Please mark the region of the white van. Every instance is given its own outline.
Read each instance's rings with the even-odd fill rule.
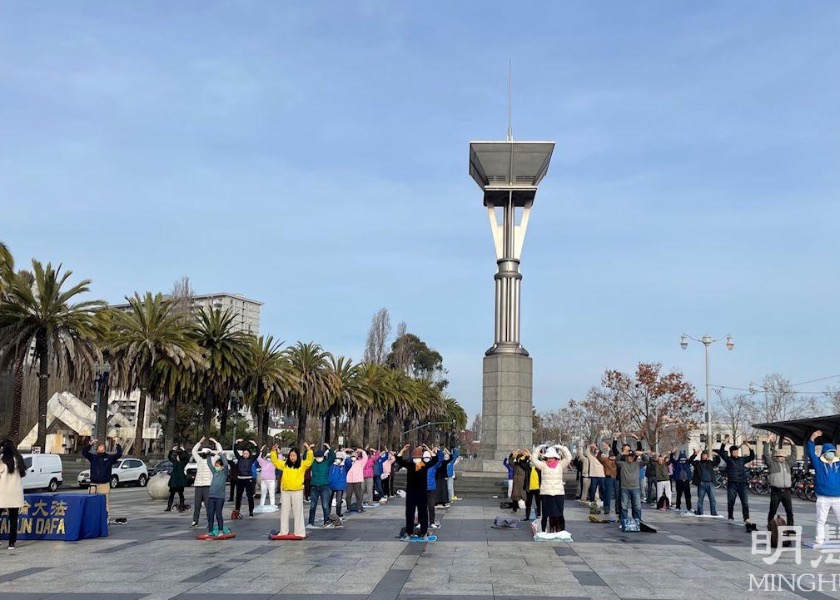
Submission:
[[[47,489],[52,492],[55,492],[63,482],[63,470],[60,456],[56,454],[24,454],[23,456],[27,471],[26,476],[22,478],[24,490]]]

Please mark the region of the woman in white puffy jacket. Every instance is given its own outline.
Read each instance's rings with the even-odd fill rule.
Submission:
[[[565,530],[564,507],[565,488],[564,483],[564,474],[572,460],[572,456],[567,447],[560,445],[548,447],[541,455],[540,449],[535,447],[530,457],[533,466],[540,470],[541,474],[540,492],[542,508],[542,531],[553,533]],[[545,529],[548,524],[549,529]]]

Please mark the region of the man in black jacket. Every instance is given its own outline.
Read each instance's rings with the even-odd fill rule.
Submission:
[[[698,499],[696,515],[703,515],[703,504],[704,496],[708,495],[711,515],[717,517],[716,506],[716,500],[714,492],[714,485],[717,469],[720,459],[716,454],[710,461],[708,451],[703,451],[700,456],[700,460],[695,460],[696,454],[696,450],[688,460],[694,464],[693,483],[698,486]]]
[[[98,444],[96,447],[96,455],[89,450],[98,442],[94,439],[82,451],[82,455],[90,462],[90,485],[96,489],[96,493],[105,495],[106,505],[106,512],[110,513],[110,483],[112,475],[112,467],[122,456],[123,450],[121,445],[117,442],[115,454],[107,454],[105,444]]]
[[[429,519],[427,497],[427,485],[428,469],[437,463],[438,458],[425,444],[415,449],[410,460],[403,458],[410,446],[406,444],[396,456],[395,462],[406,470],[406,494],[405,531],[400,540],[407,541],[413,535],[415,510],[419,517],[420,529],[419,536],[424,537],[428,536]],[[432,455],[428,458],[424,458],[424,449]]]
[[[734,521],[733,513],[736,496],[740,499],[743,517],[745,523],[749,522],[749,507],[747,491],[748,477],[746,465],[756,459],[754,451],[748,446],[749,455],[745,457],[740,455],[740,449],[745,443],[740,446],[731,445],[727,454],[726,445],[730,438],[727,434],[718,452],[720,457],[726,463],[727,479],[727,516],[730,523]]]

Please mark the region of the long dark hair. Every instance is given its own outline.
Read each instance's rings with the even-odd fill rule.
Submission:
[[[286,466],[289,468],[294,468],[296,469],[301,467],[302,460],[301,459],[301,453],[297,448],[293,447],[287,452],[286,457]],[[293,451],[296,454],[297,458],[295,462],[291,462],[289,457]]]
[[[16,469],[22,478],[26,475],[27,469],[23,458],[16,448],[14,444],[11,440],[7,439],[0,444],[0,460],[6,465],[8,472],[13,473]]]

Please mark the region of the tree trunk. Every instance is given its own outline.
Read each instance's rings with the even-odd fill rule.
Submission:
[[[389,414],[387,418],[388,423],[387,444],[390,450],[398,447],[394,439],[394,430],[393,432],[394,423],[396,419],[396,415],[392,415],[389,410]]]
[[[336,443],[336,445],[338,445],[338,441],[340,437],[340,416],[341,418],[340,411],[338,412],[340,413],[335,415],[335,424],[334,428]]]
[[[368,447],[371,445],[370,438],[369,440],[372,410],[368,410],[365,414],[363,420],[363,425],[362,438],[361,442],[363,446]]]
[[[10,439],[16,444],[20,442],[20,429],[22,402],[24,371],[24,362],[25,352],[21,352],[14,362],[13,401],[11,425],[9,435]]]
[[[229,413],[229,408],[226,402],[225,405],[220,408],[219,413],[220,423],[220,427],[219,436],[221,440],[225,439],[227,435],[227,424]]]
[[[204,397],[202,420],[202,435],[209,438],[211,431],[211,427],[214,404],[214,393],[212,389],[208,389]]]
[[[169,400],[167,407],[167,415],[164,439],[164,450],[165,452],[174,445],[175,437],[177,415],[178,393],[176,393]]]
[[[298,412],[298,421],[297,438],[296,442],[297,448],[301,449],[305,439],[307,416],[307,411],[302,408]]]
[[[322,419],[322,423],[323,441],[328,444],[332,443],[331,442],[331,410],[328,410]]]
[[[39,331],[36,336],[36,353],[39,363],[38,415],[38,429],[36,443],[42,453],[47,453],[46,442],[47,425],[49,372],[49,352],[47,336],[46,332]]]
[[[270,412],[268,408],[265,408],[263,411],[262,421],[260,425],[261,428],[260,433],[261,439],[261,443],[266,445],[270,448],[272,444],[268,434],[269,425],[270,419]]]
[[[145,447],[143,438],[143,434],[147,395],[147,390],[144,385],[140,390],[140,395],[135,421],[135,431],[133,444],[130,453],[141,455],[145,454]]]

